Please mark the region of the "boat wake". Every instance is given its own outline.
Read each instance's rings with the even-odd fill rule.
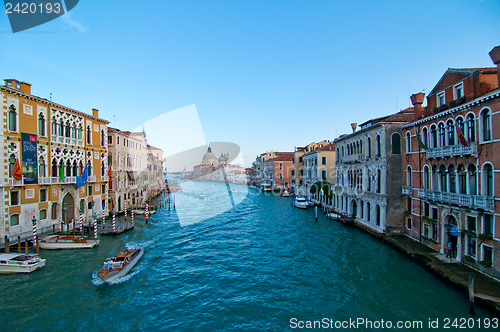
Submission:
[[[129,273],[122,277],[116,279],[109,282],[106,282],[101,279],[97,277],[97,274],[98,270],[94,271],[92,275],[92,283],[94,286],[98,286],[102,285],[107,284],[111,285],[124,283],[142,271],[144,269],[140,266],[136,265]]]

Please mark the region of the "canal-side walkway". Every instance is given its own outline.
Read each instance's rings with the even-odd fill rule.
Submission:
[[[403,235],[393,235],[389,236],[381,236],[382,239],[403,253],[407,255],[416,262],[445,279],[450,281],[468,293],[469,277],[470,273],[474,274],[475,284],[474,290],[476,294],[476,300],[479,301],[500,312],[500,303],[493,300],[486,299],[485,297],[489,297],[495,299],[500,299],[500,282],[497,281],[467,266],[454,261],[450,263],[448,259],[443,255],[422,244]]]

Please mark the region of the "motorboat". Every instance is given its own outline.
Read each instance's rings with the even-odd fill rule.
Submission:
[[[294,204],[295,207],[304,209],[308,208],[309,205],[307,201],[304,197],[296,197]]]
[[[289,191],[287,190],[286,190],[282,193],[282,197],[290,197],[291,195]]]
[[[27,255],[15,253],[10,254],[0,254],[0,273],[4,274],[19,273],[30,273],[45,266],[46,259],[42,259],[38,256],[34,255]]]
[[[261,184],[261,190],[264,192],[271,192],[272,190],[271,184]]]
[[[200,199],[205,199],[205,197],[203,193],[200,193],[198,197]]]
[[[97,274],[97,277],[106,282],[110,282],[127,274],[139,260],[142,256],[144,251],[143,249],[127,249],[120,252],[114,256],[107,259],[104,263],[103,268],[100,269]]]
[[[238,192],[237,191],[237,190],[233,188],[233,189],[230,190],[234,193]]]
[[[89,237],[84,236],[64,235],[51,235],[42,239],[39,243],[39,247],[43,249],[83,249],[92,248],[99,244],[99,240]]]
[[[342,217],[338,214],[334,213],[327,213],[326,216],[328,219],[333,219],[340,220],[341,218]]]

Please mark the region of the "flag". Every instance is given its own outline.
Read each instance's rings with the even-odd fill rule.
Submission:
[[[63,181],[65,180],[64,167],[62,161],[61,163],[59,173],[60,180]]]
[[[108,171],[107,176],[108,174],[109,183],[109,187],[112,187],[112,173],[111,166],[110,164]]]
[[[88,173],[87,166],[86,164],[84,171],[83,171],[81,176],[77,176],[76,179],[76,187],[79,187],[84,185],[87,184],[88,177]]]
[[[13,176],[15,180],[21,180],[22,178],[22,173],[19,162],[19,159],[16,160],[16,161],[12,175]]]
[[[419,131],[418,133],[415,127],[414,128],[415,132],[418,144],[419,144],[420,148],[424,149],[422,150],[427,150],[428,148],[423,142],[421,139]]]

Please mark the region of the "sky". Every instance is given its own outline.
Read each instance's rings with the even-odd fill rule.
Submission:
[[[99,116],[110,121],[110,125],[126,131],[142,128],[144,123],[155,122],[157,130],[171,130],[175,123],[164,124],[159,120],[170,121],[176,117],[162,117],[168,112],[181,109],[195,110],[193,127],[183,129],[180,138],[167,140],[170,146],[186,141],[192,136],[211,142],[231,142],[240,146],[246,165],[250,165],[258,154],[268,151],[293,151],[294,147],[325,139],[332,140],[342,134],[351,132],[351,122],[361,123],[371,118],[391,114],[409,106],[411,93],[430,92],[447,68],[494,66],[487,52],[500,43],[500,1],[489,0],[415,1],[330,1],[258,0],[152,1],[102,0],[98,1],[81,1],[67,14],[45,24],[13,34],[5,10],[0,15],[0,79],[15,78],[32,84],[32,94],[48,99],[83,112],[90,113],[92,108],[100,109]],[[150,137],[161,137],[157,132]]]

